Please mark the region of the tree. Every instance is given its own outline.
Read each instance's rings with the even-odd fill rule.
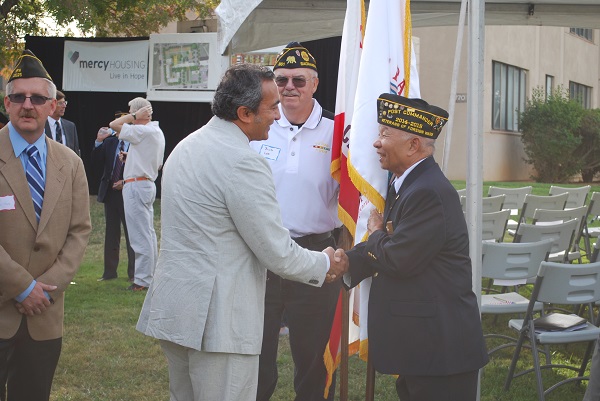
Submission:
[[[600,153],[600,109],[584,110],[579,128],[576,134],[581,138],[581,144],[575,153],[583,160],[583,165],[581,171],[583,182],[592,182],[594,175],[600,171],[600,159],[598,156]]]
[[[204,18],[210,15],[221,0],[57,0],[0,0],[0,67],[4,67],[3,74],[7,75],[23,48],[25,35],[47,36],[55,34],[53,30],[47,26],[45,21],[50,20],[59,28],[65,28],[72,23],[86,36],[104,37],[109,36],[145,36],[158,31],[172,21],[187,20],[186,13],[191,12],[198,18]]]
[[[543,88],[534,88],[531,99],[527,103],[525,110],[521,115],[519,121],[522,132],[521,139],[524,145],[527,157],[526,162],[534,166],[536,173],[532,178],[539,182],[567,182],[571,177],[580,172],[584,164],[583,159],[579,154],[583,142],[581,137],[577,134],[584,111],[583,107],[576,101],[569,99],[568,91],[560,87],[547,97]]]

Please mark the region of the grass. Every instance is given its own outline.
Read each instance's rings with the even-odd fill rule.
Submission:
[[[82,265],[66,295],[65,310],[65,332],[63,340],[63,349],[53,386],[51,401],[164,401],[169,399],[167,364],[157,341],[134,330],[145,294],[123,291],[129,284],[126,280],[126,256],[123,243],[118,279],[106,282],[95,281],[102,275],[103,259],[104,222],[102,205],[96,202],[95,197],[90,197],[93,229]],[[481,387],[481,401],[529,401],[537,399],[534,378],[532,374],[514,380],[509,392],[503,391],[503,384],[512,355],[512,348],[495,354],[482,372]],[[281,337],[279,349],[279,383],[272,401],[287,401],[294,398],[293,385],[293,369],[287,337]],[[354,356],[349,360],[349,401],[364,400],[366,363]],[[375,399],[379,401],[397,400],[393,376],[376,375]],[[586,385],[585,381],[582,385],[568,384],[549,394],[547,401],[582,400]],[[582,344],[553,348],[553,360],[579,364],[585,348]],[[484,332],[503,332],[511,335],[507,327],[508,318],[500,317],[494,325],[493,318],[483,317]],[[534,185],[534,194],[547,194],[550,184],[498,183],[484,183],[484,194],[489,185],[513,186]],[[574,372],[562,370],[555,372],[544,372],[545,387],[565,377],[572,377]],[[531,353],[524,350],[520,363],[521,368],[531,366]],[[160,202],[156,201],[155,208],[157,234],[160,234]],[[452,182],[458,188],[464,188],[465,182]],[[600,191],[600,186],[593,186],[591,191]],[[335,397],[339,401],[339,389]]]

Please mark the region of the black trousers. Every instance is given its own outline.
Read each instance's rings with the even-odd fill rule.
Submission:
[[[44,341],[35,341],[30,337],[27,326],[27,319],[24,317],[15,336],[9,339],[0,339],[0,401],[49,401],[52,382],[61,351],[62,345],[62,338]]]
[[[325,284],[320,288],[284,279],[271,272],[267,272],[264,331],[261,354],[259,360],[259,369],[257,401],[268,401],[275,390],[278,378],[277,363],[277,353],[282,315],[285,313],[289,334],[290,347],[295,367],[294,386],[297,401],[325,400],[323,396],[326,380],[326,371],[323,360],[323,356],[329,337],[341,285],[339,280],[331,284]],[[335,238],[331,237],[321,242],[308,245],[308,249],[320,251],[330,246],[335,247]],[[335,373],[333,379],[327,400],[333,400],[335,391]]]
[[[477,396],[477,392],[478,370],[475,371],[445,376],[400,376],[396,382],[396,390],[401,401],[475,401]]]
[[[123,227],[126,241],[128,260],[128,265],[127,272],[129,278],[133,278],[135,270],[135,254],[130,244],[126,222],[123,202],[122,191],[118,190],[108,189],[104,202],[105,218],[106,224],[104,250],[104,272],[102,277],[106,279],[115,278],[118,276],[117,269],[119,262],[121,238],[121,224]]]

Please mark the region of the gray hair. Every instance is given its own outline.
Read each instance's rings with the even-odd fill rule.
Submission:
[[[48,97],[53,99],[56,98],[57,88],[56,90],[56,85],[51,81],[45,78],[41,78],[46,82],[47,85]],[[13,81],[12,81],[6,84],[6,95],[8,95],[13,94],[13,90],[14,90],[13,86]]]
[[[146,99],[141,97],[137,97],[133,99],[127,104],[130,106],[130,111],[134,113],[146,106],[151,106],[151,103]]]
[[[273,80],[275,76],[273,72],[267,67],[258,65],[246,64],[240,64],[229,67],[223,77],[216,90],[211,107],[213,114],[218,117],[227,121],[234,121],[238,119],[237,112],[238,108],[244,106],[256,113],[262,100],[262,84],[264,81]]]

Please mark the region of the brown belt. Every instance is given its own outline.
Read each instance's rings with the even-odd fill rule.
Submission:
[[[135,177],[133,178],[129,178],[124,180],[124,184],[136,181],[144,181],[146,180],[151,181],[151,179],[146,177]]]

